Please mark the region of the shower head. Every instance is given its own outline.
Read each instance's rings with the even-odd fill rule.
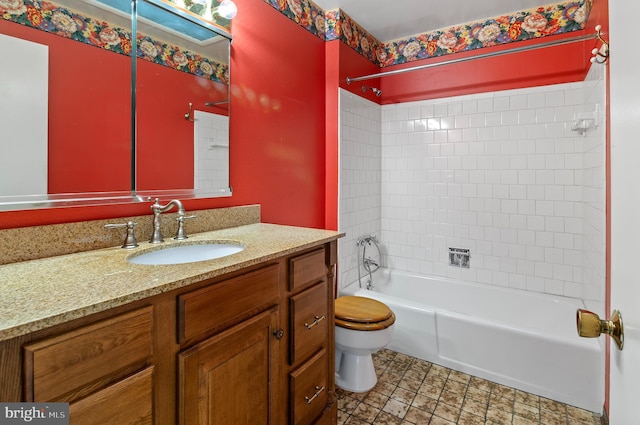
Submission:
[[[380,89],[363,85],[361,89],[363,93],[365,93],[369,90],[370,90],[378,97],[380,97],[382,93],[382,92]]]

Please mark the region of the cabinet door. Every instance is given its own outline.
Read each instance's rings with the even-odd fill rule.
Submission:
[[[275,382],[277,374],[278,352],[280,341],[273,335],[277,322],[277,311],[274,309],[260,314],[237,325],[179,354],[179,381],[180,391],[179,412],[181,425],[256,425],[276,423],[270,419],[276,412],[271,411],[277,409],[275,395],[278,390]]]

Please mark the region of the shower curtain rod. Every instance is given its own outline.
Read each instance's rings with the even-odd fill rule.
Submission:
[[[594,34],[579,36],[541,43],[529,46],[525,46],[471,56],[434,63],[396,70],[383,72],[376,74],[372,74],[354,78],[348,77],[346,79],[347,85],[353,82],[366,80],[420,70],[439,66],[459,63],[479,59],[498,56],[532,50],[584,41],[600,38],[599,30],[598,33]]]

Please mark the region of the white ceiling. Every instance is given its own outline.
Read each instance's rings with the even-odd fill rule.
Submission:
[[[548,4],[555,3],[549,0],[419,0],[312,0],[325,11],[340,8],[366,30],[380,41],[384,42],[434,30],[507,14]]]

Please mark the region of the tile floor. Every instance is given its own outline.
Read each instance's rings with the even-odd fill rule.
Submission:
[[[377,385],[367,393],[353,393],[338,389],[338,425],[406,425],[410,424],[425,425],[446,425],[455,424],[466,425],[497,424],[524,425],[536,424],[553,425],[600,425],[600,416],[590,412],[494,383],[386,349],[374,354],[374,362],[379,379]]]

